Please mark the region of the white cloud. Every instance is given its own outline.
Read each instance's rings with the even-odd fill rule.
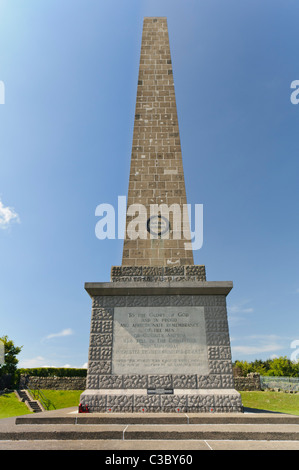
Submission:
[[[281,345],[273,343],[273,344],[262,345],[248,346],[243,345],[241,346],[232,346],[232,350],[234,353],[247,354],[257,354],[271,351],[283,349]]]
[[[29,359],[24,359],[19,362],[18,367],[23,368],[28,368],[45,367],[49,367],[51,366],[45,365],[45,358],[41,356],[36,356],[36,357]]]
[[[5,207],[0,199],[0,227],[1,229],[5,229],[9,227],[9,226],[12,221],[19,222],[20,222],[19,216],[18,215],[13,208],[6,206]]]
[[[242,302],[231,306],[228,306],[228,310],[229,314],[249,313],[251,313],[255,310],[254,309],[250,307],[246,307],[246,304],[250,303],[248,302],[250,301],[246,300]]]
[[[46,336],[46,339],[50,339],[58,337],[62,337],[69,336],[75,333],[73,331],[71,328],[67,328],[57,333],[53,333]]]
[[[253,355],[260,354],[268,352],[273,352],[274,356],[274,351],[278,351],[284,349],[284,347],[281,342],[283,338],[281,338],[275,335],[253,335],[242,339],[242,345],[231,346],[232,351],[235,355],[240,354]]]
[[[18,367],[21,368],[41,368],[39,367],[49,368],[53,367],[58,368],[77,368],[77,366],[74,366],[67,363],[63,365],[59,365],[51,363],[48,359],[46,359],[42,356],[36,356],[36,357],[29,359],[24,359],[19,362]],[[82,368],[87,368],[87,363],[82,366]]]

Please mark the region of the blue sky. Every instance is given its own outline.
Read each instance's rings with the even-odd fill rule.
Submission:
[[[118,196],[127,194],[143,17],[148,16],[167,16],[188,203],[204,205],[204,246],[194,254],[196,264],[205,264],[208,281],[233,281],[234,287],[227,299],[233,360],[240,359],[249,361],[294,353],[291,343],[299,339],[298,204],[299,106],[291,103],[291,81],[299,80],[298,33],[299,3],[295,0],[158,0],[111,0],[107,1],[93,0],[0,0],[0,80],[5,87],[5,103],[0,106],[0,336],[7,335],[19,346],[23,345],[19,365],[25,367],[46,366],[64,366],[81,367],[87,362],[91,307],[91,301],[84,288],[84,282],[109,281],[111,266],[121,264],[122,240],[98,240],[95,235],[95,209],[101,202],[116,205]]]

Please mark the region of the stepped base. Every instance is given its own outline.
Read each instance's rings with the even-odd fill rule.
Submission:
[[[78,414],[77,407],[72,409],[47,411],[37,414],[20,416],[13,420],[0,420],[0,441],[7,440],[34,440],[77,441],[81,440],[85,441],[105,440],[145,442],[145,440],[152,441],[168,441],[176,442],[176,446],[180,445],[177,441],[200,440],[214,440],[247,441],[257,440],[288,441],[295,441],[299,443],[299,416],[265,412],[225,413],[105,413]]]

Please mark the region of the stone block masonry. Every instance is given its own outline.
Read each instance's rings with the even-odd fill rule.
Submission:
[[[142,204],[147,210],[147,215],[141,223],[146,225],[150,216],[149,206],[167,204],[169,208],[175,203],[180,209],[180,218],[181,234],[178,238],[178,232],[174,235],[177,213],[171,212],[167,218],[171,228],[161,236],[155,239],[150,239],[150,232],[146,232],[147,239],[133,239],[129,224],[137,214],[127,214],[126,228],[129,235],[124,240],[122,266],[146,266],[193,265],[193,255],[192,250],[185,250],[185,242],[190,240],[190,234],[189,221],[183,218],[183,205],[187,204],[177,112],[167,24],[166,18],[144,18],[135,115],[129,184],[127,201],[128,207],[134,204]],[[183,230],[187,237],[183,239]]]
[[[87,389],[81,396],[81,404],[88,404],[91,411],[128,411],[132,412],[147,411],[161,412],[170,411],[242,411],[241,397],[234,389],[226,305],[226,295],[231,289],[231,283],[191,282],[140,282],[94,283],[86,284],[86,289],[92,298],[92,311],[87,382]]]
[[[58,390],[86,390],[86,377],[47,377],[21,376],[19,387],[20,389],[27,388],[35,390],[39,389]],[[201,377],[194,375],[179,375],[175,374],[171,380],[170,376],[163,377],[164,385],[173,385],[174,388],[179,388],[183,385],[186,389],[195,389],[202,386],[206,387],[212,385],[212,382],[207,380],[207,377]],[[148,386],[148,377],[141,375],[125,375],[121,374],[117,379],[111,380],[108,375],[101,378],[101,384],[105,385],[113,386],[117,383],[120,388],[129,389],[144,388]],[[261,387],[259,376],[233,377],[235,390],[260,391]],[[162,382],[160,377],[158,380],[157,376],[151,376],[149,383],[151,387]],[[215,348],[214,352],[211,348],[210,357],[219,356],[219,352]],[[230,358],[228,349],[222,351],[225,357]],[[6,383],[4,388],[10,388],[10,383]],[[91,357],[97,357],[97,353],[91,353]],[[108,360],[108,353],[104,354]],[[216,385],[220,386],[220,380]]]
[[[20,379],[19,388],[22,389],[28,388],[34,390],[42,389],[55,390],[85,390],[86,386],[86,377],[45,377],[33,376],[21,375]]]
[[[164,282],[173,281],[206,281],[206,271],[204,265],[194,265],[190,266],[186,265],[184,266],[137,266],[139,267],[131,266],[113,266],[111,269],[111,282],[142,282],[146,281],[150,282],[155,281],[160,281]]]

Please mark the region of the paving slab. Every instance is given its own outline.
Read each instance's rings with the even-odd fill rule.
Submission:
[[[248,440],[244,441],[237,440],[231,441],[227,440],[213,441],[188,440],[176,441],[161,440],[159,441],[134,440],[130,441],[114,440],[66,440],[62,441],[56,440],[24,440],[22,441],[0,441],[0,450],[17,450],[22,451],[33,450],[42,451],[40,450],[51,451],[70,451],[74,450],[89,451],[97,450],[100,451],[140,451],[141,456],[145,450],[152,450],[154,452],[166,450],[176,452],[183,451],[222,450],[272,450],[299,450],[299,441],[252,441]]]
[[[191,424],[189,425],[178,425],[174,426],[166,425],[128,425],[124,432],[124,439],[156,439],[154,440],[165,439],[178,440],[182,439],[211,440],[218,439],[241,440],[299,440],[299,425],[288,425],[284,424],[277,426],[270,424],[259,425],[253,424],[202,424]]]

